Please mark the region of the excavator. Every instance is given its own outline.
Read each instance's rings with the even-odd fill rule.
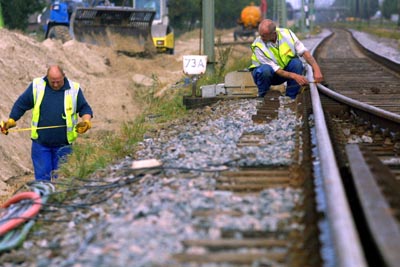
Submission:
[[[145,52],[152,53],[158,50],[165,51],[173,51],[173,46],[165,48],[166,41],[168,34],[173,31],[170,30],[168,18],[167,0],[134,0],[126,1],[122,6],[116,6],[111,1],[87,0],[62,0],[60,1],[52,1],[49,11],[48,18],[45,24],[45,38],[59,39],[63,42],[72,39],[82,42],[111,47],[115,50],[131,54],[136,54]],[[164,41],[163,43],[157,39],[153,41],[152,35],[155,18],[158,18],[157,25],[165,22],[164,33],[158,33]],[[164,45],[161,49],[155,45],[160,46]]]

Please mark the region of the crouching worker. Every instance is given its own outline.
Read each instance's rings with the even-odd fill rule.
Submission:
[[[303,64],[299,57],[303,57],[307,63],[312,66],[314,77],[314,81],[309,81],[319,83],[323,81],[323,76],[319,66],[314,58],[297,37],[291,30],[283,28],[277,28],[275,23],[268,19],[264,19],[259,25],[259,35],[251,45],[252,53],[252,64],[249,68],[252,72],[253,79],[258,88],[258,97],[264,97],[271,85],[278,85],[287,82],[286,95],[293,99],[296,98],[301,86],[309,84],[309,82],[303,74],[304,70]]]
[[[72,151],[71,145],[77,137],[78,133],[82,134],[91,128],[91,120],[93,113],[91,108],[84,96],[79,84],[66,78],[63,69],[57,65],[53,65],[48,68],[46,77],[35,78],[25,91],[19,97],[13,106],[7,121],[1,122],[1,132],[7,135],[9,129],[16,126],[16,122],[24,115],[26,111],[32,109],[31,135],[32,143],[31,156],[34,168],[35,180],[40,181],[51,181],[51,178],[55,177],[54,171],[58,169],[60,160],[65,159]],[[78,114],[82,121],[78,123]]]

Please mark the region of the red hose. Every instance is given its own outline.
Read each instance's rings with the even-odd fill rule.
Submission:
[[[2,205],[2,208],[6,208],[10,205],[25,199],[29,199],[33,200],[33,203],[31,207],[22,214],[17,217],[19,218],[13,218],[9,219],[6,223],[0,225],[0,236],[15,228],[21,224],[29,219],[34,217],[39,211],[42,205],[42,201],[40,195],[34,192],[22,192],[20,193],[15,195]]]

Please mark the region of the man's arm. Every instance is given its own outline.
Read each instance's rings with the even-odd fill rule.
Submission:
[[[315,59],[311,54],[309,51],[305,51],[303,55],[303,57],[310,66],[311,64],[311,66],[313,70],[314,81],[312,82],[319,83],[323,81],[323,76],[319,66]]]
[[[286,71],[282,69],[278,69],[276,72],[276,74],[286,79],[292,79],[296,81],[299,85],[307,85],[308,83],[308,81],[306,77],[302,75],[301,75],[291,72]]]
[[[33,108],[34,105],[33,100],[33,92],[32,88],[33,88],[32,82],[28,87],[18,98],[13,105],[11,110],[10,113],[9,117],[15,120],[16,121],[20,119],[25,113],[27,111]]]

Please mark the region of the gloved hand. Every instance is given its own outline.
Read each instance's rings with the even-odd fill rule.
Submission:
[[[8,134],[8,129],[12,128],[16,126],[16,123],[14,119],[10,118],[6,121],[1,121],[0,124],[0,128],[2,133],[6,135]]]
[[[82,134],[84,133],[91,128],[91,122],[89,120],[85,120],[81,122],[76,125],[76,132],[80,133],[78,134]]]

